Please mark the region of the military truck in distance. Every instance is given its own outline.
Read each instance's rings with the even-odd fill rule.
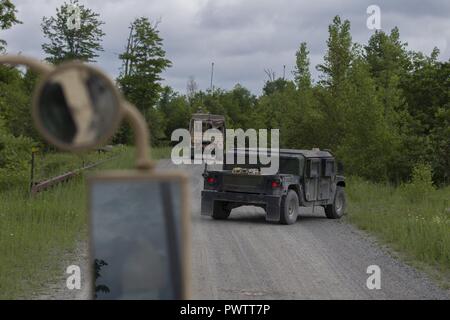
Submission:
[[[318,149],[306,150],[299,150],[279,149],[279,169],[276,175],[261,175],[261,165],[253,164],[248,164],[248,157],[250,152],[257,151],[247,150],[235,150],[234,153],[245,152],[246,160],[245,165],[239,164],[223,164],[223,170],[207,171],[203,172],[204,182],[204,189],[201,195],[201,215],[211,216],[215,219],[224,219],[228,218],[232,209],[248,205],[262,207],[266,212],[266,221],[280,222],[282,224],[292,224],[296,222],[299,211],[299,206],[307,207],[316,206],[322,206],[325,210],[326,217],[330,219],[340,219],[346,210],[345,181],[342,171],[338,173],[338,166],[335,158],[330,151],[322,151]]]
[[[212,142],[203,140],[203,134],[206,130],[211,129],[216,129],[221,132],[223,137],[225,137],[225,132],[226,128],[225,123],[225,117],[222,115],[217,115],[206,113],[195,113],[192,114],[189,126],[189,130],[191,135],[191,158],[194,159],[194,144],[198,143],[202,145],[202,153],[206,145],[213,143],[217,144],[221,149],[224,149],[224,143],[223,139],[219,141],[214,141]],[[194,133],[195,130],[202,133],[201,135],[195,136]],[[200,125],[197,129],[196,125]]]

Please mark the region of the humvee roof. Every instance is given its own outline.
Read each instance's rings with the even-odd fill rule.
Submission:
[[[291,155],[293,156],[297,155],[301,155],[305,157],[306,158],[329,157],[333,157],[332,153],[326,150],[313,149],[311,150],[289,149],[279,149],[280,156],[287,155],[287,156]],[[235,149],[238,153],[247,152],[257,152],[257,150],[255,149],[245,149],[237,148],[239,149]],[[266,149],[261,148],[258,150],[262,151],[265,151]],[[270,154],[270,149],[267,149],[268,151]]]
[[[222,115],[207,114],[199,113],[195,113],[194,115],[193,113],[191,118],[196,120],[215,121],[225,121],[225,117]]]

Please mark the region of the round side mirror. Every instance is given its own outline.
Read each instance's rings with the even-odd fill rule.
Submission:
[[[113,82],[102,72],[90,66],[75,62],[59,66],[44,76],[34,95],[33,110],[33,118],[38,129],[49,142],[64,150],[78,151],[93,148],[105,142],[112,137],[122,118],[121,97]]]

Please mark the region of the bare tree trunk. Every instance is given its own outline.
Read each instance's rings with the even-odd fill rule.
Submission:
[[[130,27],[130,33],[127,42],[126,54],[125,65],[125,76],[128,76],[131,72],[131,68],[130,53],[132,49],[133,33],[134,29],[134,25],[132,23]]]

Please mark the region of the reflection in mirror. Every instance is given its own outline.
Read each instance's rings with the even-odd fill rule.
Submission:
[[[58,69],[44,84],[41,90],[37,104],[37,113],[38,119],[45,132],[57,143],[77,148],[83,148],[92,147],[108,137],[117,121],[120,106],[115,89],[107,79],[87,67],[74,67]]]
[[[90,191],[91,201],[91,262],[94,267],[95,281],[94,290],[96,299],[181,299],[183,295],[183,260],[181,256],[184,231],[181,218],[182,206],[182,184],[177,180],[160,180],[138,179],[133,180],[105,179],[92,179]]]

